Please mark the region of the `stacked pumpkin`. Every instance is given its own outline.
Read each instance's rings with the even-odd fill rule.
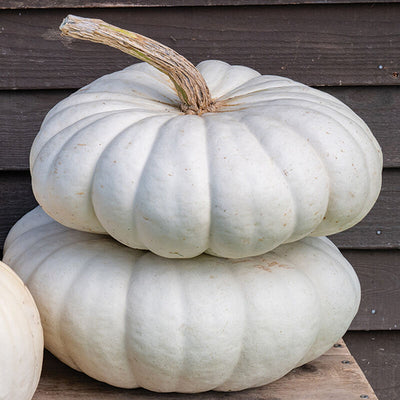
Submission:
[[[6,239],[4,260],[20,275],[32,292],[40,310],[47,348],[66,364],[110,385],[128,388],[141,387],[160,392],[199,392],[209,390],[229,391],[264,385],[324,353],[344,334],[359,307],[360,287],[354,270],[329,240],[318,236],[336,233],[357,224],[372,207],[380,191],[382,158],[379,146],[365,123],[338,99],[286,78],[259,75],[255,70],[218,61],[204,61],[195,67],[171,49],[149,39],[98,21],[69,16],[60,27],[64,34],[110,45],[146,61],[100,78],[56,105],[47,115],[32,148],[30,161],[34,194],[41,206],[19,220]]]

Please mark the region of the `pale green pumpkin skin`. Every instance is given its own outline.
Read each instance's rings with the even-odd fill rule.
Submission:
[[[19,277],[5,264],[0,261],[0,400],[31,400],[38,384],[41,372],[44,346],[42,329],[38,310],[31,295]]]
[[[192,393],[210,390],[231,391],[264,385],[283,376],[292,369],[317,357],[327,350],[344,334],[357,311],[360,299],[360,287],[355,271],[327,238],[306,238],[298,242],[281,246],[269,253],[256,257],[232,260],[203,255],[192,259],[166,259],[145,251],[128,248],[106,236],[72,230],[55,222],[38,207],[22,218],[10,232],[6,241],[4,258],[28,285],[42,314],[46,346],[53,354],[72,367],[108,384],[128,388],[142,387],[159,392],[181,392]]]
[[[108,234],[129,247],[147,249],[161,256],[172,258],[190,258],[205,252],[226,258],[237,258],[263,254],[283,243],[292,242],[309,235],[324,236],[344,230],[359,222],[373,206],[381,187],[382,154],[379,146],[367,125],[349,108],[332,96],[289,79],[276,76],[263,76],[250,68],[230,65],[220,61],[204,61],[197,67],[207,82],[212,97],[220,104],[218,112],[187,116],[179,110],[179,100],[168,77],[146,63],[139,63],[120,71],[100,78],[59,103],[48,113],[33,144],[30,161],[34,194],[45,211],[60,223],[78,230]]]

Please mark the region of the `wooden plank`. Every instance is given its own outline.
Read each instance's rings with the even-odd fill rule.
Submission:
[[[29,156],[31,145],[40,127],[42,120],[49,110],[62,99],[68,96],[71,91],[61,90],[50,90],[46,91],[8,91],[0,92],[0,170],[29,170]]]
[[[243,5],[247,6],[262,5],[278,5],[309,4],[342,4],[355,3],[355,0],[263,0],[110,0],[106,1],[96,0],[87,0],[83,1],[77,0],[64,0],[61,2],[57,0],[1,0],[0,9],[18,9],[41,8],[92,8],[96,7],[100,8],[135,7],[166,7],[189,6],[234,6]],[[357,0],[356,3],[372,3],[395,2],[397,1],[377,0]]]
[[[0,91],[0,170],[27,170],[31,144],[37,132],[44,117],[51,107],[70,94],[71,90],[54,90],[22,91]],[[398,133],[400,124],[400,113],[392,112],[400,107],[400,92],[397,87],[388,87],[330,87],[321,89],[332,94],[347,104],[366,121],[382,146],[384,157],[384,166],[391,168],[400,167],[400,137]]]
[[[331,238],[337,246],[343,249],[400,249],[400,226],[398,222],[400,219],[400,170],[396,169],[384,170],[383,188],[379,198],[373,209],[364,220],[352,228],[339,234],[331,236]],[[36,205],[35,199],[33,197],[30,185],[30,177],[28,172],[4,171],[0,173],[0,244],[4,241],[6,234],[14,223],[28,211]]]
[[[360,223],[345,231],[331,236],[331,240],[339,247],[343,249],[390,249],[400,249],[400,170],[394,169],[384,170],[383,179],[382,190],[376,203],[370,212]]]
[[[2,250],[4,241],[11,227],[26,213],[37,205],[37,203],[33,195],[31,188],[30,175],[26,172],[9,172],[7,173],[0,173],[0,246]]]
[[[310,85],[400,85],[400,23],[400,3],[369,5],[365,4],[343,5],[310,6],[208,7],[187,7],[86,9],[78,14],[105,19],[116,25],[142,33],[175,48],[194,63],[207,59],[221,59],[233,64],[245,64],[263,73],[282,74]],[[77,41],[66,38],[60,40],[58,27],[67,10],[59,9],[46,10],[4,10],[0,15],[0,49],[0,89],[77,88],[104,74],[120,69],[132,63],[132,58],[115,50],[100,45]]]
[[[319,88],[338,98],[353,109],[368,125],[381,145],[384,157],[384,167],[389,168],[400,167],[400,137],[399,133],[400,121],[400,113],[394,110],[400,110],[400,92],[397,87],[392,87],[385,86],[381,87],[333,87]]]
[[[348,400],[364,398],[371,400],[378,400],[371,387],[354,359],[342,340],[339,344],[326,354],[314,361],[293,371],[281,379],[263,387],[237,392],[207,392],[193,395],[170,393],[162,394],[163,399],[174,400],[181,400],[189,398],[199,400],[216,400],[220,399],[243,400],[301,400],[333,400],[344,399]],[[141,389],[130,390],[115,388],[95,381],[90,378],[67,367],[46,351],[42,377],[33,400],[52,400],[56,398],[60,400],[96,400],[100,399],[107,400],[134,400],[159,399],[161,395]]]
[[[359,250],[342,250],[342,253],[354,268],[360,280],[362,292],[360,308],[350,328],[352,330],[400,330],[400,316],[399,312],[400,296],[400,250],[385,251]]]
[[[374,389],[380,400],[396,400],[400,398],[400,332],[396,331],[376,332],[373,331],[369,332],[348,332],[345,336],[345,340],[351,352],[356,359],[361,368]]]

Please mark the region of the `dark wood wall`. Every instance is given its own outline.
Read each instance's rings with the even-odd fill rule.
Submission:
[[[175,49],[195,63],[205,59],[220,59],[230,63],[247,65],[265,74],[284,75],[333,94],[354,109],[369,125],[383,148],[384,158],[383,187],[379,200],[369,215],[355,227],[332,238],[355,268],[361,281],[363,294],[360,310],[348,334],[349,343],[367,374],[381,399],[397,399],[400,395],[400,374],[390,373],[400,360],[394,352],[388,355],[382,368],[371,369],[370,364],[363,365],[363,360],[377,361],[376,349],[371,343],[371,334],[380,338],[383,350],[386,342],[400,351],[400,196],[400,3],[363,0],[357,2],[334,0],[298,0],[293,4],[284,0],[155,0],[85,1],[27,0],[23,1],[1,0],[0,6],[0,250],[8,231],[19,218],[36,204],[31,191],[28,160],[30,146],[44,116],[51,107],[74,90],[102,75],[122,68],[137,61],[115,50],[97,45],[60,38],[58,27],[68,13],[104,19],[111,23],[152,37]],[[366,330],[383,331],[366,334]]]

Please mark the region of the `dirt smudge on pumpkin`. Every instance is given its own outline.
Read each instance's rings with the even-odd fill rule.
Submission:
[[[269,266],[263,265],[255,265],[255,268],[261,269],[268,272],[272,272],[271,268]]]
[[[274,261],[268,261],[264,259],[260,260],[267,265],[265,266],[264,267],[265,270],[267,267],[270,272],[271,268],[283,268],[290,269],[290,267],[288,265],[279,263],[280,262]],[[258,267],[260,267],[259,265]]]

